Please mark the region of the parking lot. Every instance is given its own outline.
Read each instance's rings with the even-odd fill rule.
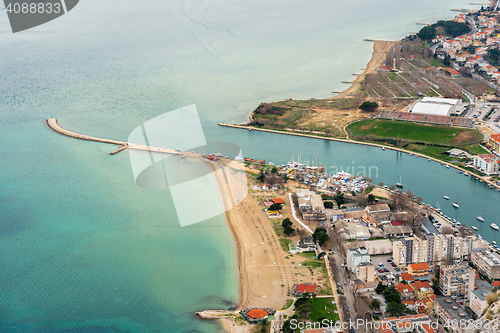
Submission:
[[[375,270],[375,275],[381,278],[388,274],[392,274],[395,276],[399,275],[402,271],[398,268],[397,267],[393,267],[390,262],[386,260],[391,260],[391,256],[378,256],[376,257],[372,256],[371,259],[372,264],[375,266],[376,272]]]
[[[470,118],[474,119],[476,123],[487,124],[490,128],[496,132],[500,132],[500,103],[494,102],[488,102],[478,101],[474,107],[470,112],[466,114],[466,118]]]

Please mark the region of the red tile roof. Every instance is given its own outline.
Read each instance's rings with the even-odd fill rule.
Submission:
[[[391,222],[390,222],[392,226],[399,226],[404,225],[404,222],[402,221],[393,221]]]
[[[414,264],[410,264],[409,267],[410,267],[414,270],[428,270],[429,268],[429,267],[428,263],[416,263]]]
[[[414,281],[414,277],[411,274],[407,273],[401,273],[400,278],[401,280],[410,281]]]
[[[500,143],[500,134],[494,134],[490,136],[492,137],[491,138]]]
[[[252,309],[246,314],[250,317],[256,319],[264,318],[269,315],[268,314],[265,310],[261,309]]]
[[[306,285],[305,290],[306,293],[315,293],[317,288],[317,286],[315,285]]]
[[[271,200],[274,202],[272,203],[277,204],[284,204],[283,200],[280,198],[275,198]]]
[[[500,287],[500,281],[494,281],[493,280],[492,285],[497,288]]]

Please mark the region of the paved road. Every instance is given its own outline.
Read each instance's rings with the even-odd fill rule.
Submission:
[[[344,311],[344,321],[347,322],[351,320],[355,322],[356,320],[355,300],[349,286],[349,280],[342,265],[344,259],[341,255],[337,244],[335,244],[333,234],[334,231],[329,228],[329,235],[333,245],[332,249],[334,254],[333,257],[330,255],[329,263],[336,282],[341,284],[344,291],[345,302],[341,301],[337,308],[340,311]],[[358,333],[363,333],[362,329],[354,330]],[[344,307],[349,306],[348,310]]]

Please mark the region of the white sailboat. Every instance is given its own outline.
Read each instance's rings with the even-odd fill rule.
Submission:
[[[491,227],[496,230],[500,230],[500,229],[497,224],[493,223],[492,222]]]
[[[445,195],[446,196],[443,196],[444,199],[449,200],[450,198],[449,197]]]
[[[400,188],[403,188],[403,185],[401,179],[401,174],[400,176],[400,182],[395,184],[397,185],[396,186]]]
[[[474,226],[471,226],[472,229],[476,231],[478,230],[478,228]]]
[[[457,202],[453,202],[452,206],[453,205],[455,208],[459,209],[457,208],[460,208],[459,203],[459,198],[457,193]]]
[[[484,207],[483,205],[482,216],[478,216],[477,219],[482,222],[486,221],[484,219]]]

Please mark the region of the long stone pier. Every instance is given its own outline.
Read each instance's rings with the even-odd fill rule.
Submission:
[[[126,149],[133,149],[149,151],[157,153],[165,153],[170,154],[181,155],[185,157],[189,157],[201,159],[208,161],[201,154],[186,152],[164,148],[155,147],[130,143],[123,141],[101,138],[80,134],[66,130],[59,125],[56,118],[51,118],[46,120],[46,122],[50,129],[60,134],[73,138],[82,140],[91,141],[109,144],[119,145],[119,148],[110,153],[110,155],[114,155]]]

